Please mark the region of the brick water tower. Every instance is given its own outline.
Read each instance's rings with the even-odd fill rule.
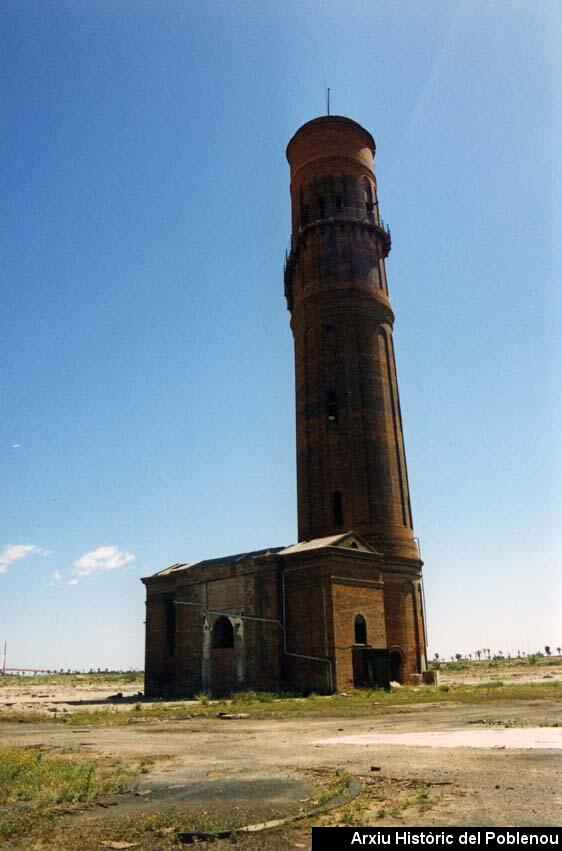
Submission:
[[[295,345],[297,445],[298,534],[300,542],[353,530],[383,556],[385,622],[394,680],[425,670],[425,631],[421,571],[422,565],[413,529],[392,333],[394,317],[389,298],[385,264],[391,245],[390,234],[380,215],[374,166],[375,143],[370,133],[350,118],[326,115],[303,124],[288,144],[287,153],[291,174],[292,236],[285,272],[285,290]]]

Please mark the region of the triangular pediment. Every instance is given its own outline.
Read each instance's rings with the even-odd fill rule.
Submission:
[[[280,555],[288,555],[293,554],[326,548],[338,547],[372,553],[376,552],[363,538],[353,531],[344,533],[300,542],[281,550]]]

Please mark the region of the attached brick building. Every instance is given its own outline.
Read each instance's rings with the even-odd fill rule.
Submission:
[[[292,234],[285,270],[285,291],[295,343],[299,544],[191,564],[177,564],[143,580],[147,588],[146,655],[146,695],[189,695],[202,690],[225,695],[236,689],[295,689],[327,692],[359,685],[386,685],[390,679],[406,682],[426,669],[425,623],[419,554],[413,530],[392,335],[393,319],[384,263],[390,249],[390,234],[379,216],[372,136],[357,123],[344,117],[326,116],[304,124],[289,143],[287,154],[291,170]]]

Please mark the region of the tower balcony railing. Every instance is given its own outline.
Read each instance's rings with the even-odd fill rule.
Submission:
[[[391,240],[390,229],[379,214],[378,205],[363,204],[359,205],[344,205],[336,203],[326,204],[313,213],[305,210],[299,223],[297,232],[291,235],[286,252],[286,264],[302,232],[311,226],[333,221],[342,220],[356,221],[373,224],[383,237],[387,256],[390,250]]]

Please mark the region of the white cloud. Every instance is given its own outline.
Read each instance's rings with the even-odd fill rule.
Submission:
[[[0,555],[0,574],[7,572],[8,566],[15,562],[26,558],[31,555],[37,555],[46,556],[50,554],[50,551],[41,548],[34,545],[7,545]]]
[[[73,563],[74,571],[79,576],[87,576],[97,570],[111,570],[119,568],[135,560],[136,556],[130,553],[120,551],[114,546],[102,546],[81,556],[78,560]]]
[[[54,582],[60,582],[62,579],[62,575],[59,570],[54,570],[51,577]]]
[[[67,584],[73,586],[78,584],[79,582],[79,580],[75,578],[68,580]]]
[[[12,448],[20,448],[21,444],[17,443],[12,445]]]

